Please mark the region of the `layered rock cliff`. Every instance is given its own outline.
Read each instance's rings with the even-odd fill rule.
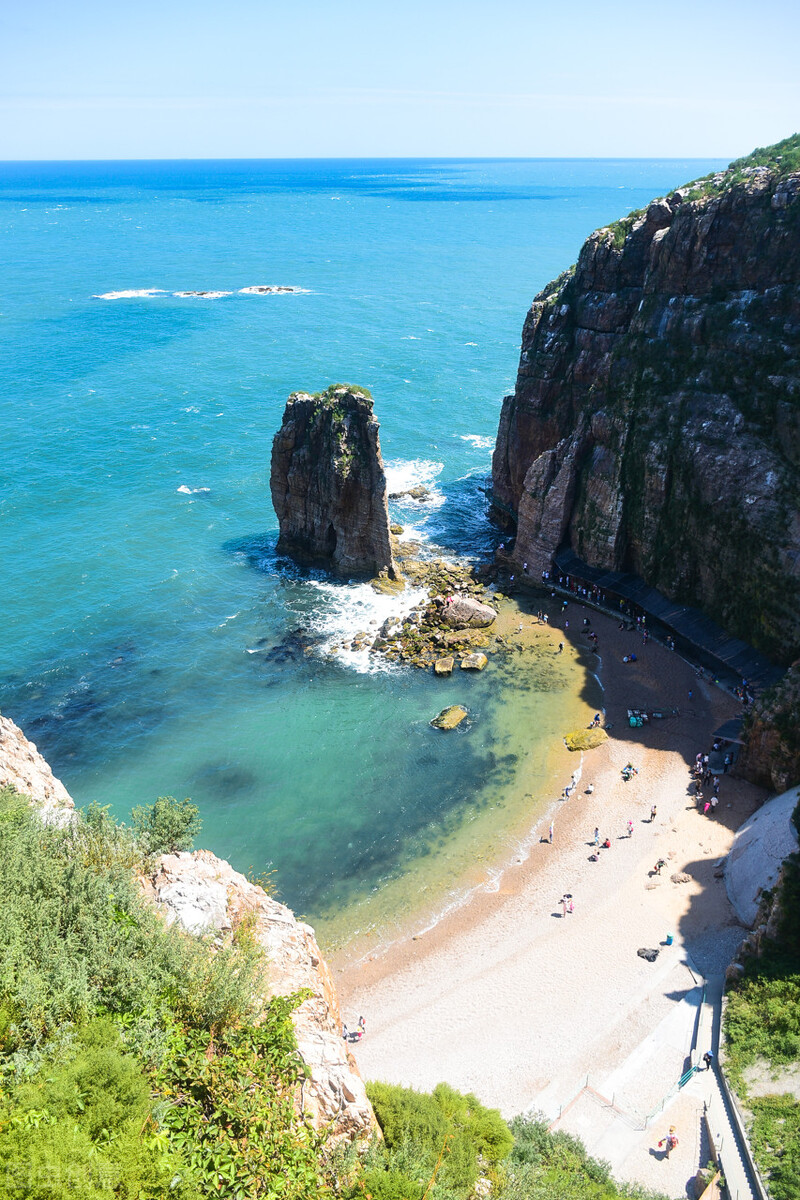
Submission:
[[[516,390],[504,401],[493,462],[493,488],[500,520],[512,513],[518,525],[513,558],[537,579],[564,543],[594,566],[633,571],[670,597],[702,608],[729,630],[785,663],[800,652],[800,139],[796,137],[732,165],[726,172],[680,189],[586,240],[576,266],[536,296],[524,326]]]
[[[304,564],[322,564],[341,576],[397,576],[391,552],[386,482],[372,398],[364,390],[336,384],[317,396],[298,392],[289,397],[280,428],[273,441],[270,484],[273,503],[280,524],[278,551]]]

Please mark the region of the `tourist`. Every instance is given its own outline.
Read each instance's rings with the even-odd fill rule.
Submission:
[[[658,1144],[659,1149],[665,1148],[665,1157],[669,1158],[671,1151],[676,1148],[678,1144],[678,1140],[674,1126],[670,1126],[669,1131],[666,1137],[661,1139]]]
[[[633,832],[633,822],[629,819],[627,822],[627,837],[630,838]]]
[[[564,643],[560,642],[558,646],[557,654],[561,654],[563,652],[564,648]]]
[[[365,1018],[361,1015],[358,1022],[357,1031],[357,1036],[359,1040],[364,1036],[366,1031],[365,1024]]]
[[[713,1063],[714,1057],[713,1053],[709,1050],[704,1053],[702,1061],[705,1065],[705,1070],[710,1070]]]
[[[657,808],[655,804],[651,806],[650,819],[650,823],[653,823],[655,821],[657,814]]]
[[[663,868],[667,865],[665,860],[662,858],[660,858],[655,865],[654,870],[654,874],[660,875]]]
[[[549,843],[551,844],[553,843],[554,829],[554,824],[551,820],[549,827]]]
[[[593,846],[599,846],[600,838],[600,834],[599,827],[595,827],[594,831],[593,842]]]
[[[606,849],[610,849],[611,847],[611,842],[608,836],[602,844],[602,847]]]

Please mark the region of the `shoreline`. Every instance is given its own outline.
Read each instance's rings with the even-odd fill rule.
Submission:
[[[329,960],[338,956],[354,963],[366,960],[411,937],[422,937],[452,913],[469,904],[476,893],[497,891],[509,861],[521,862],[531,855],[535,829],[549,818],[557,797],[582,759],[569,751],[562,740],[566,733],[587,724],[600,701],[601,685],[581,645],[566,645],[563,659],[555,650],[564,635],[557,627],[536,621],[534,604],[526,597],[504,597],[498,606],[498,616],[490,631],[492,646],[485,649],[490,663],[479,677],[490,686],[496,711],[485,713],[486,697],[472,694],[473,672],[463,672],[464,694],[452,696],[471,708],[470,695],[474,696],[476,727],[469,732],[483,749],[520,753],[511,779],[494,783],[489,778],[477,790],[483,801],[478,808],[465,807],[456,818],[456,827],[431,854],[410,858],[395,877],[388,879],[374,895],[362,896],[336,916],[311,919]],[[525,748],[527,720],[542,721],[541,705],[552,695],[554,714],[547,741],[538,733]],[[512,650],[501,650],[494,642],[499,635]],[[457,659],[452,678],[455,684],[461,674]],[[453,731],[436,735],[451,739]],[[509,720],[511,704],[517,709]]]
[[[719,809],[714,819],[704,816],[689,793],[689,766],[697,750],[706,748],[716,727],[741,709],[735,698],[698,676],[693,666],[665,647],[618,629],[615,620],[584,608],[576,600],[567,611],[580,617],[564,637],[580,643],[581,619],[587,612],[599,637],[607,722],[613,727],[607,744],[586,753],[580,787],[567,802],[556,802],[554,845],[539,839],[549,815],[540,817],[530,830],[530,852],[524,860],[508,858],[495,892],[477,889],[462,907],[447,914],[423,935],[412,930],[358,960],[346,952],[331,956],[345,1020],[366,1016],[368,1036],[353,1049],[364,1076],[428,1090],[442,1079],[511,1115],[545,1105],[549,1096],[565,1102],[577,1080],[600,1079],[621,1065],[695,985],[691,970],[706,976],[723,972],[742,935],[717,869],[739,824],[759,805],[766,792],[741,780],[723,776]],[[651,708],[677,706],[681,715],[633,729],[628,725],[626,707]],[[613,840],[598,862],[589,861],[594,825]],[[574,894],[575,914],[563,916],[557,901],[567,890]],[[622,1169],[622,1177],[649,1179],[646,1162]],[[660,949],[656,967],[635,954],[640,946]],[[639,766],[639,774],[626,784],[619,773],[628,760]],[[669,864],[659,877],[651,873],[660,856]],[[678,1066],[664,1067],[664,1093]],[[621,662],[633,648],[639,657],[635,665]],[[686,872],[689,882],[672,883],[669,876]],[[661,985],[666,971],[674,985],[669,992]],[[657,804],[657,820],[649,821],[651,804]],[[633,835],[627,836],[626,821],[634,820]]]

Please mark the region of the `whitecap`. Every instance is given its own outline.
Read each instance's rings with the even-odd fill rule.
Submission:
[[[184,484],[177,487],[177,492],[183,494],[192,495],[197,494],[210,493],[211,489],[208,487],[191,488]]]
[[[229,291],[178,291],[171,294],[178,298],[190,298],[213,299],[222,298],[233,294]]]
[[[399,340],[420,340],[420,338],[414,335],[407,335],[403,337]]]
[[[472,342],[467,342],[463,344],[466,346],[474,347],[478,347],[478,343]]]
[[[388,493],[398,493],[417,486],[424,486],[442,501],[441,493],[436,493],[436,482],[444,467],[444,463],[431,460],[419,459],[405,460],[397,459],[388,461],[384,464]]]
[[[158,295],[166,294],[165,289],[155,288],[147,288],[143,289],[133,289],[117,291],[113,291],[101,294],[96,294],[91,298],[98,298],[107,300],[111,300],[131,298],[151,298]]]
[[[493,448],[495,441],[494,437],[482,435],[473,435],[458,435],[460,439],[469,443],[477,449],[488,449]]]
[[[367,633],[371,639],[378,636],[379,629],[388,618],[397,617],[400,621],[415,607],[427,599],[428,589],[407,587],[398,595],[386,595],[377,592],[367,583],[348,583],[329,580],[310,580],[303,586],[304,599],[312,604],[311,612],[304,608],[303,619],[310,629],[321,637],[317,652],[335,656],[337,661],[360,673],[371,673],[393,668],[393,664],[382,655],[372,654],[368,648],[357,650],[347,649],[358,633]]]

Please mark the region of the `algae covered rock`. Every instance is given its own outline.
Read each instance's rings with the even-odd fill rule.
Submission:
[[[486,655],[478,652],[467,655],[461,662],[461,670],[472,670],[481,671],[488,665],[488,659]]]
[[[460,705],[453,705],[444,709],[434,718],[429,722],[433,727],[444,730],[450,730],[456,728],[468,715],[468,710],[464,707]]]
[[[574,731],[566,735],[564,739],[567,748],[571,751],[584,751],[596,748],[608,740],[608,735],[602,727],[595,727]]]
[[[454,668],[454,658],[451,656],[447,656],[435,660],[434,671],[436,675],[441,676],[450,675]]]

